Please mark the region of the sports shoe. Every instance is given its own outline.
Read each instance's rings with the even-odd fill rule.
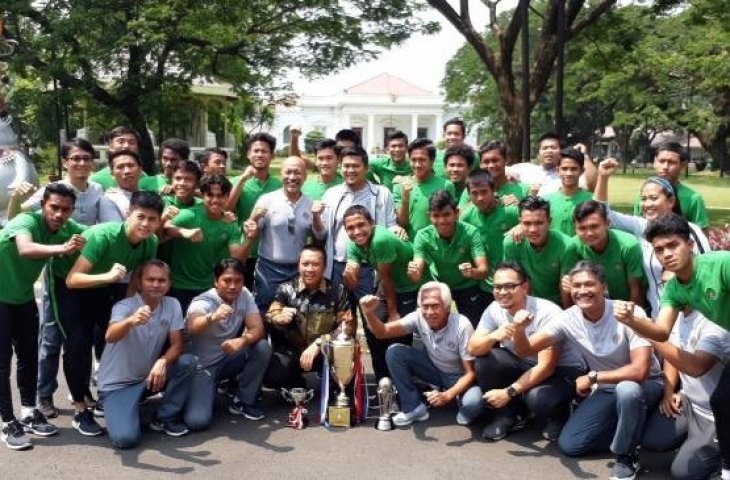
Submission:
[[[96,421],[91,411],[87,409],[75,414],[72,426],[83,435],[88,436],[98,436],[103,434],[103,430]]]
[[[632,480],[636,479],[639,468],[638,459],[638,455],[634,454],[632,455],[621,455],[617,456],[616,460],[611,470],[610,480]]]
[[[23,425],[18,420],[13,420],[7,423],[2,429],[0,433],[0,438],[10,450],[23,450],[31,448],[33,445],[31,441],[25,433]]]
[[[508,433],[517,431],[523,428],[526,424],[526,420],[522,417],[518,415],[499,415],[485,426],[482,432],[482,438],[486,440],[497,441],[506,437]]]
[[[97,418],[104,418],[105,414],[103,405],[101,401],[99,401],[94,404],[92,411],[93,412],[93,416]]]
[[[180,437],[185,435],[190,432],[186,424],[182,422],[173,420],[166,421],[162,421],[156,418],[151,421],[149,425],[150,429],[154,431],[163,432],[170,436],[175,437]]]
[[[393,416],[393,421],[394,425],[399,426],[406,426],[411,424],[415,421],[423,421],[428,420],[429,416],[430,416],[427,407],[422,403],[415,408],[409,412],[400,412]]]
[[[51,436],[57,434],[59,431],[56,426],[48,422],[46,418],[39,409],[35,408],[31,414],[20,420],[26,433],[32,433],[41,436]]]
[[[47,399],[39,399],[38,404],[38,408],[43,415],[47,418],[55,418],[59,416],[60,411],[55,406],[52,398]]]
[[[547,422],[543,428],[541,433],[543,438],[549,441],[556,441],[560,434],[565,423],[564,419],[558,419],[550,418]]]
[[[242,415],[246,418],[250,420],[256,421],[261,420],[265,417],[265,413],[262,409],[255,405],[248,405],[242,402],[238,401],[230,404],[228,409],[231,414],[238,415]]]

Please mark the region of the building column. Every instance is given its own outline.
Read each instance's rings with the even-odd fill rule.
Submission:
[[[418,114],[412,114],[411,122],[412,122],[411,126],[411,130],[410,141],[412,141],[418,138],[418,118],[419,118]]]
[[[442,133],[443,117],[441,113],[437,113],[435,117],[435,129],[433,133],[432,134],[432,138],[436,143],[441,137]]]
[[[369,155],[371,153],[371,149],[375,146],[375,118],[374,114],[368,114],[367,133],[367,142],[366,149]]]

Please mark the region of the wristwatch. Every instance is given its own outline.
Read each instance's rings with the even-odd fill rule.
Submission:
[[[596,371],[590,371],[588,374],[588,378],[591,385],[594,385],[598,383],[598,372]]]
[[[513,386],[515,385],[510,385],[506,390],[509,397],[510,398],[514,398],[518,396],[519,394],[518,390]]]

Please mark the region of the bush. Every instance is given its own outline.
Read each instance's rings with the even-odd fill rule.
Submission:
[[[708,238],[710,245],[713,250],[730,250],[730,224],[727,224],[723,227],[713,227],[709,228],[708,233]]]

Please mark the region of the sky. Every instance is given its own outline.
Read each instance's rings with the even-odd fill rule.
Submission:
[[[339,73],[314,81],[306,81],[292,77],[295,92],[301,95],[330,95],[383,73],[393,74],[415,85],[435,93],[440,93],[440,86],[446,64],[464,43],[464,38],[441,14],[430,8],[422,13],[423,18],[441,22],[441,32],[434,35],[416,35],[400,46],[384,52],[378,59],[365,63],[358,64]],[[488,21],[487,9],[482,2],[471,0],[470,5],[472,21],[477,29],[482,30]],[[502,0],[499,5],[501,9],[515,6],[518,0]]]

